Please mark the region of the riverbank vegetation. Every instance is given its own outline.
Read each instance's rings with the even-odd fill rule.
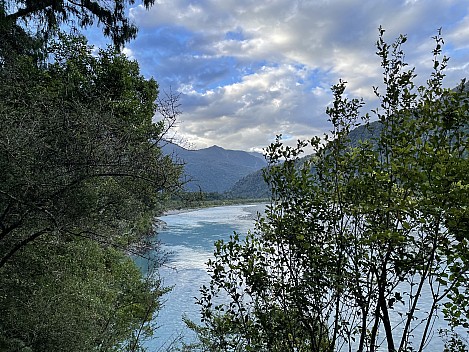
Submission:
[[[432,57],[433,71],[425,86],[415,87],[415,69],[409,69],[404,56],[405,35],[388,45],[381,28],[376,46],[383,70],[384,88],[374,88],[380,106],[362,117],[363,101],[347,97],[345,81],[333,86],[334,101],[327,110],[332,127],[329,137],[300,141],[296,148],[283,145],[280,137],[266,150],[270,163],[265,174],[272,196],[265,215],[258,220],[255,230],[243,239],[235,233],[228,242],[216,242],[214,257],[208,261],[211,283],[202,287],[199,302],[203,325],[188,323],[198,334],[200,343],[183,348],[207,351],[421,351],[438,339],[447,351],[467,351],[469,331],[469,184],[468,133],[469,101],[465,81],[453,91],[442,87],[448,59],[442,56],[443,40],[438,32]],[[136,35],[136,29],[125,16],[125,6],[134,0],[96,1],[6,1],[0,1],[0,170],[0,351],[44,352],[119,351],[143,351],[142,340],[155,333],[154,319],[166,291],[156,273],[145,277],[128,254],[135,245],[154,233],[154,217],[168,209],[247,203],[215,194],[179,194],[182,168],[161,152],[161,143],[178,115],[174,98],[159,99],[157,82],[141,76],[138,65],[120,52],[122,45]],[[99,22],[104,35],[111,38],[112,46],[99,50],[90,46],[77,31]],[[371,131],[367,140],[351,141],[350,132],[359,125]],[[312,157],[302,158],[306,145],[316,151]],[[256,183],[250,182],[240,190],[247,194]],[[61,23],[73,29],[73,34],[61,32]],[[436,331],[435,321],[446,322]],[[147,8],[155,1],[143,0]]]
[[[363,101],[346,96],[346,82],[340,82],[332,88],[334,99],[327,111],[332,128],[330,136],[298,142],[297,147],[284,146],[280,138],[267,149],[270,164],[266,176],[272,192],[271,203],[253,231],[244,240],[236,234],[229,240],[216,243],[213,259],[209,260],[210,283],[202,287],[199,302],[203,325],[189,324],[201,339],[198,348],[208,351],[421,351],[435,343],[446,351],[467,351],[469,331],[469,247],[468,224],[469,184],[468,133],[469,101],[465,82],[453,90],[442,88],[448,59],[442,56],[443,39],[437,33],[432,57],[433,71],[425,86],[414,86],[415,70],[406,65],[403,47],[407,39],[403,35],[390,45],[384,40],[384,30],[380,28],[377,49],[383,71],[383,87],[375,87],[374,91],[381,104],[369,114],[362,115]],[[372,138],[352,144],[349,138],[350,131],[361,124],[371,129],[370,117],[378,121],[378,129],[369,134]],[[307,145],[316,151],[313,157],[298,163]]]
[[[206,208],[210,207],[245,204],[256,203],[269,202],[269,198],[246,198],[232,197],[231,195],[227,194],[199,192],[178,192],[171,195],[165,204],[166,204],[166,208],[165,212],[170,211],[176,211],[190,209]]]
[[[158,84],[152,79],[146,79],[140,74],[138,64],[119,52],[120,45],[136,33],[123,16],[124,1],[114,1],[115,11],[110,10],[108,2],[83,2],[83,7],[69,1],[1,1],[0,7],[0,114],[2,121],[0,131],[0,278],[0,351],[140,351],[142,339],[151,335],[155,327],[151,320],[159,308],[161,296],[167,291],[161,284],[157,275],[145,277],[128,255],[130,246],[153,232],[153,222],[170,193],[178,189],[182,167],[161,152],[160,143],[176,118],[158,97]],[[93,21],[102,22],[105,34],[112,38],[114,47],[98,50],[88,45],[84,36],[59,32],[58,23],[76,21],[76,28],[85,27]],[[165,112],[157,123],[151,122],[159,110]],[[38,32],[29,32],[30,28],[37,28]]]

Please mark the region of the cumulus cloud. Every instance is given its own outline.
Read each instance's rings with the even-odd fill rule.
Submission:
[[[373,101],[372,85],[380,85],[380,69],[375,46],[379,26],[386,28],[386,39],[391,42],[400,34],[408,34],[408,40],[405,47],[407,62],[416,66],[420,79],[417,83],[423,83],[431,68],[432,38],[442,26],[451,59],[447,82],[448,87],[456,85],[459,79],[467,75],[467,57],[469,53],[469,6],[464,0],[377,0],[371,1],[349,0],[274,0],[263,2],[251,0],[159,0],[148,12],[141,6],[130,9],[130,15],[140,28],[139,37],[126,49],[139,61],[144,74],[155,77],[163,88],[169,87],[182,93],[181,100],[184,113],[178,132],[196,147],[203,147],[215,144],[228,148],[249,150],[263,148],[281,132],[290,141],[324,133],[329,128],[324,111],[331,98],[329,87],[341,78],[347,81],[349,94]]]
[[[323,110],[330,97],[325,88],[316,87],[314,91],[305,88],[302,83],[310,74],[305,68],[301,68],[290,65],[282,65],[275,67],[264,66],[254,73],[244,76],[241,81],[223,86],[204,92],[200,92],[187,86],[183,88],[182,105],[191,109],[190,120],[185,113],[184,120],[180,127],[180,132],[185,135],[190,135],[192,139],[197,145],[206,146],[214,143],[225,146],[236,149],[254,149],[258,150],[268,145],[276,134],[282,134],[286,136],[309,137],[308,133],[314,128],[316,134],[326,127],[326,120],[319,110]]]

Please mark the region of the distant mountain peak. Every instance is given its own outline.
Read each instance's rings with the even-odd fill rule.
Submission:
[[[200,151],[204,151],[205,149],[205,151],[218,152],[226,151],[227,150],[217,145],[214,145],[203,149],[199,149]]]
[[[194,150],[190,150],[184,149],[177,145],[169,143],[163,147],[163,152],[167,155],[172,155],[173,157],[183,161],[185,165],[185,176],[189,181],[185,187],[187,190],[192,191],[216,192],[221,193],[228,191],[238,180],[266,166],[266,160],[258,156],[245,151],[225,149],[217,145],[212,146],[204,149]]]

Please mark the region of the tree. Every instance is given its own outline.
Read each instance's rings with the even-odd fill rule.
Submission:
[[[152,323],[153,313],[159,309],[160,299],[166,290],[162,289],[159,280],[143,279],[141,273],[131,259],[120,251],[110,247],[102,249],[97,242],[86,239],[70,239],[65,242],[53,235],[47,235],[24,249],[21,256],[9,265],[7,274],[0,275],[0,304],[2,312],[0,319],[0,351],[61,351],[65,352],[86,351],[139,351],[139,344],[144,337],[152,333]]]
[[[154,125],[152,118],[156,108],[157,85],[155,81],[143,79],[139,74],[137,64],[112,51],[102,51],[95,58],[83,39],[66,39],[52,48],[55,61],[45,69],[34,67],[28,58],[23,58],[15,65],[2,70],[2,100],[0,110],[2,117],[0,160],[2,168],[0,195],[0,267],[24,245],[45,233],[57,231],[66,234],[91,237],[107,243],[125,245],[144,236],[151,228],[152,219],[165,192],[178,189],[180,169],[158,147],[167,128],[173,121],[160,121]]]
[[[126,6],[135,4],[135,0],[116,0],[110,1],[96,0],[7,0],[0,2],[0,22],[15,23],[20,19],[26,23],[33,20],[39,26],[40,30],[43,34],[48,34],[57,33],[60,25],[65,24],[77,28],[86,28],[96,23],[103,26],[103,31],[104,35],[111,38],[115,46],[119,48],[126,42],[136,37],[137,28],[125,15]],[[148,9],[154,4],[155,0],[143,0],[143,5]]]
[[[266,176],[273,193],[271,204],[252,232],[242,239],[236,234],[227,242],[217,242],[214,257],[208,264],[211,280],[209,285],[202,287],[199,302],[203,325],[194,328],[199,334],[203,348],[212,351],[326,351],[347,350],[370,351],[422,351],[438,331],[433,330],[435,319],[444,319],[449,323],[441,338],[447,333],[447,349],[464,350],[464,337],[469,332],[468,309],[469,239],[467,235],[468,177],[468,97],[464,83],[455,90],[442,89],[442,83],[448,59],[441,56],[443,40],[438,32],[433,59],[434,70],[426,85],[416,88],[413,82],[416,75],[414,69],[407,69],[402,48],[407,38],[402,36],[389,46],[384,39],[381,27],[377,47],[383,70],[384,90],[373,88],[381,106],[372,111],[378,121],[370,124],[368,115],[360,117],[361,100],[345,98],[345,82],[340,82],[332,88],[335,100],[327,110],[333,129],[330,136],[298,142],[297,147],[284,146],[279,139],[266,150],[270,163]],[[350,131],[360,125],[371,130],[371,138],[351,144]],[[315,149],[315,155],[298,162],[307,144]]]
[[[2,119],[0,130],[0,287],[0,349],[44,351],[87,351],[91,350],[114,351],[120,348],[135,352],[140,348],[136,337],[152,332],[149,322],[159,306],[159,298],[165,291],[157,279],[145,279],[126,253],[130,246],[154,234],[153,222],[169,194],[179,188],[180,165],[175,165],[160,149],[165,134],[174,123],[178,113],[174,97],[158,99],[158,85],[153,79],[147,80],[140,75],[138,65],[113,49],[100,50],[96,55],[83,37],[61,36],[50,48],[49,63],[39,62],[27,52],[13,56],[0,67],[0,115]],[[153,123],[154,114],[159,111],[162,119]]]

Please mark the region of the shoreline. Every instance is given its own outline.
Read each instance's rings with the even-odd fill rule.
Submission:
[[[271,200],[267,199],[246,199],[246,202],[241,201],[237,202],[220,203],[214,204],[202,204],[198,206],[185,208],[175,209],[170,209],[162,212],[162,214],[157,216],[157,218],[170,215],[175,215],[183,213],[191,212],[203,209],[210,208],[222,207],[226,206],[247,205],[253,205],[267,203]]]

